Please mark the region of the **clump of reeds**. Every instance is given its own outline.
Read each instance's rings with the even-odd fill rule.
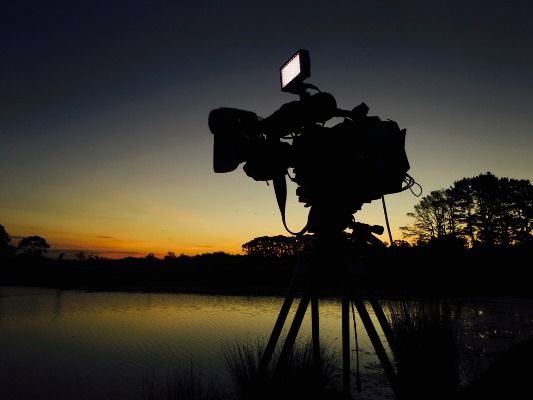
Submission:
[[[189,370],[175,370],[168,373],[165,382],[160,382],[155,375],[143,380],[142,389],[143,400],[220,400],[229,399],[228,393],[219,386],[215,381],[206,377],[200,372],[195,369],[191,363]]]
[[[389,317],[395,340],[394,348],[397,366],[399,390],[402,399],[449,399],[456,396],[459,385],[458,324],[459,318],[459,309],[444,301],[399,301],[388,303]]]
[[[338,380],[337,356],[333,351],[327,350],[321,343],[320,356],[320,365],[315,365],[313,361],[313,348],[311,342],[301,343],[296,343],[286,365],[282,368],[275,368],[278,362],[279,352],[274,354],[268,368],[261,374],[259,370],[259,365],[265,346],[259,343],[239,343],[227,346],[224,352],[225,358],[235,385],[235,391],[238,398],[244,400],[283,399],[334,399],[341,395],[337,389]]]

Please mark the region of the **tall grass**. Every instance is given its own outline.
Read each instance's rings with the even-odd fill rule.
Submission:
[[[222,390],[220,386],[205,377],[191,366],[189,371],[170,374],[162,385],[155,378],[144,380],[143,385],[143,400],[237,400],[304,399],[316,400],[329,399],[345,399],[340,389],[342,376],[336,352],[321,343],[320,354],[321,362],[318,368],[313,361],[313,349],[311,341],[296,343],[284,369],[276,369],[280,352],[275,352],[266,372],[259,374],[259,365],[265,346],[260,342],[241,342],[225,345],[223,353],[233,384],[233,390]],[[401,301],[387,303],[390,324],[395,338],[394,352],[396,357],[400,398],[412,400],[424,399],[447,400],[457,397],[459,386],[458,324],[460,320],[460,309],[450,303],[441,301]]]
[[[230,398],[225,390],[222,389],[219,384],[208,378],[194,368],[192,363],[188,371],[176,370],[167,374],[166,380],[162,382],[154,375],[143,380],[142,389],[142,396],[143,400],[224,400]]]
[[[320,366],[315,366],[313,360],[313,349],[311,341],[304,343],[296,343],[286,366],[276,371],[275,367],[278,361],[279,353],[275,353],[266,372],[262,374],[259,373],[259,365],[264,349],[264,345],[260,343],[238,343],[227,346],[224,352],[225,359],[234,382],[235,390],[238,399],[247,400],[280,399],[329,399],[342,398],[338,389],[339,377],[337,363],[337,356],[333,351],[327,350],[322,343],[320,351],[321,359]]]
[[[395,349],[400,395],[402,399],[449,399],[456,397],[459,387],[458,327],[460,312],[460,308],[443,301],[400,301],[388,303],[390,322],[395,338]]]
[[[343,398],[338,390],[339,380],[337,357],[335,353],[321,345],[321,362],[318,367],[313,364],[313,350],[311,342],[295,344],[293,350],[286,367],[277,371],[274,367],[278,361],[279,351],[273,355],[269,368],[264,374],[259,374],[259,364],[264,351],[264,346],[261,342],[251,343],[245,343],[226,344],[223,352],[227,367],[234,384],[232,390],[222,389],[220,385],[206,377],[192,366],[188,371],[178,370],[168,374],[166,380],[162,382],[154,376],[144,379],[142,388],[143,400],[227,400],[306,399],[317,400]]]

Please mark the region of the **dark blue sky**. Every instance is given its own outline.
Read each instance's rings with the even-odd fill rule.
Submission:
[[[212,139],[207,126],[208,111],[221,106],[244,108],[265,116],[295,96],[279,92],[278,67],[299,47],[311,51],[312,76],[308,81],[335,95],[340,107],[351,108],[364,100],[370,107],[370,114],[395,120],[407,131],[407,151],[414,175],[427,192],[449,186],[457,179],[489,171],[499,176],[533,179],[533,50],[533,3],[526,1],[419,1],[409,2],[375,1],[286,2],[204,1],[185,2],[141,1],[110,1],[18,1],[3,7],[0,16],[0,221],[13,235],[41,234],[64,248],[86,247],[100,251],[108,245],[96,239],[110,236],[117,241],[106,252],[165,251],[201,252],[210,249],[237,251],[243,242],[258,235],[283,233],[271,188],[247,178],[242,171],[216,176],[211,169]],[[418,200],[408,193],[390,196],[393,228],[411,222],[404,217]],[[305,213],[294,199],[289,205],[289,223],[298,226],[305,220]],[[379,208],[372,204],[362,210],[360,219],[382,224]]]

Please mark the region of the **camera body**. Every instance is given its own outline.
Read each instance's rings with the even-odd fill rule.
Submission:
[[[370,202],[387,194],[403,191],[415,181],[406,174],[410,167],[405,151],[405,129],[400,129],[396,122],[368,115],[368,107],[363,103],[349,111],[339,109],[333,96],[304,81],[311,75],[309,54],[307,50],[299,49],[280,69],[281,90],[300,95],[300,100],[286,103],[264,120],[252,112],[233,108],[218,108],[209,113],[209,127],[214,136],[214,149],[213,166],[216,173],[232,172],[242,161],[247,175],[258,181],[273,181],[274,187],[284,226],[290,232],[285,221],[286,183],[285,177],[289,176],[298,186],[296,192],[300,201],[310,208],[307,226],[300,232],[341,232],[352,224],[353,215],[366,202]],[[325,123],[336,117],[343,117],[343,121],[331,127],[326,127]],[[310,96],[307,89],[314,89],[319,92]],[[287,173],[290,168],[293,172],[294,178]]]
[[[229,172],[235,170],[240,163],[244,162],[244,170],[248,176],[259,181],[267,181],[286,176],[291,167],[294,175],[292,179],[298,186],[296,192],[300,202],[311,208],[308,231],[315,231],[325,224],[331,223],[335,229],[344,229],[351,219],[351,215],[360,209],[363,203],[378,199],[383,195],[402,191],[409,167],[409,163],[405,151],[405,129],[400,129],[396,122],[367,115],[368,107],[363,103],[349,111],[339,110],[333,95],[321,92],[313,95],[302,96],[300,100],[287,103],[267,118],[262,119],[253,112],[229,108],[214,109],[209,116],[209,127],[215,137],[213,164],[215,172]],[[325,122],[340,115],[345,119],[330,127],[323,126]],[[338,223],[334,216],[340,217]]]

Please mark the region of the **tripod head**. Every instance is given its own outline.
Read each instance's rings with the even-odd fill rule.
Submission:
[[[379,235],[383,234],[384,230],[383,226],[377,225],[371,225],[353,221],[351,228],[353,229],[352,234],[352,240],[356,245],[361,246],[375,246],[381,248],[387,246],[382,241],[375,236],[375,234]]]

